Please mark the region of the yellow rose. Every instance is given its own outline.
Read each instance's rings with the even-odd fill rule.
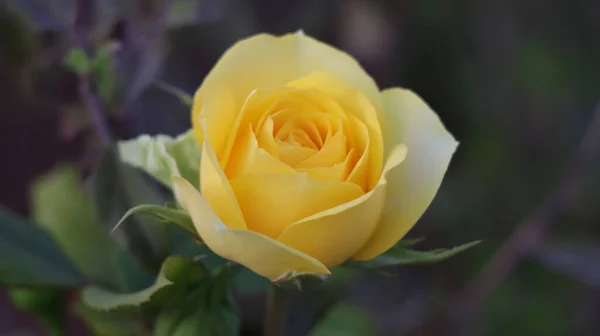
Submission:
[[[225,53],[205,79],[194,98],[192,117],[195,134],[202,147],[200,170],[200,192],[183,178],[172,176],[181,205],[189,212],[199,234],[208,247],[218,255],[241,264],[274,281],[290,274],[329,274],[329,269],[349,259],[364,260],[374,258],[396,244],[415,223],[431,202],[441,182],[457,143],[444,127],[435,113],[415,93],[397,88],[380,91],[375,83],[352,57],[299,32],[281,37],[262,34],[238,42]]]

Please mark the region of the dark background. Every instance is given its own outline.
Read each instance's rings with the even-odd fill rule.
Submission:
[[[397,86],[413,89],[430,104],[460,143],[437,198],[409,236],[426,237],[423,248],[449,247],[481,238],[485,243],[441,264],[391,269],[392,277],[369,274],[357,277],[340,297],[360,308],[384,335],[600,335],[600,166],[598,158],[600,125],[591,123],[600,100],[600,2],[592,0],[564,1],[471,0],[457,1],[374,1],[172,0],[164,8],[159,1],[142,2],[136,15],[131,14],[126,1],[81,1],[77,12],[70,1],[11,0],[0,9],[0,202],[17,213],[29,215],[29,182],[61,162],[74,162],[84,177],[96,164],[101,143],[96,124],[90,122],[79,90],[77,76],[64,65],[63,58],[75,43],[88,49],[109,42],[116,46],[113,64],[117,74],[112,95],[101,107],[116,138],[129,138],[142,133],[177,135],[190,127],[189,111],[173,95],[154,85],[161,80],[192,94],[223,51],[239,39],[261,31],[279,34],[302,30],[355,56],[382,88]],[[43,328],[32,314],[20,312],[5,298],[0,303],[0,335],[24,328]],[[240,300],[246,323],[251,326],[262,303],[260,297]],[[301,316],[289,328],[305,331]],[[298,316],[307,309],[299,297]],[[74,25],[63,19],[76,12]],[[79,325],[73,335],[84,333]]]

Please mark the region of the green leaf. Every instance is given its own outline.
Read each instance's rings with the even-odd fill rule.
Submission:
[[[135,139],[119,142],[118,146],[120,159],[124,162],[132,166],[142,170],[155,178],[167,187],[172,187],[170,175],[175,175],[183,177],[195,186],[199,186],[199,170],[201,151],[192,129],[186,133],[174,138],[164,135],[151,136],[143,135]]]
[[[448,249],[437,249],[429,251],[419,251],[408,249],[398,246],[394,247],[383,254],[371,260],[359,262],[353,262],[353,264],[361,267],[372,268],[401,265],[422,264],[428,264],[442,261],[468,249],[480,243],[482,241],[474,241]]]
[[[44,229],[28,222],[6,209],[0,209],[0,283],[6,285],[37,286],[60,286],[65,287],[76,286],[82,283],[83,279],[75,267]]]
[[[90,62],[87,55],[83,49],[77,48],[72,48],[65,57],[64,64],[76,73],[81,75],[89,72],[90,68]]]
[[[85,320],[87,327],[97,336],[130,336],[147,335],[148,333],[145,329],[141,318],[134,313],[114,312],[110,312],[93,309],[85,304],[81,301],[78,301],[73,309],[75,313]]]
[[[205,269],[199,266],[193,266],[194,262],[186,258],[173,256],[166,259],[161,268],[160,272],[152,285],[139,291],[128,293],[118,293],[99,286],[93,285],[88,286],[83,289],[82,294],[83,301],[88,305],[93,308],[104,311],[109,311],[128,308],[136,308],[143,304],[148,303],[160,290],[169,286],[177,282],[194,280],[195,281],[201,281],[207,275]]]
[[[49,231],[82,273],[89,279],[111,288],[120,289],[126,289],[131,287],[122,273],[131,272],[143,273],[134,260],[128,256],[96,221],[92,201],[90,197],[83,189],[76,170],[73,166],[63,165],[57,167],[51,172],[35,181],[31,190],[31,200],[34,219]]]
[[[165,91],[173,95],[179,99],[181,103],[187,106],[187,107],[191,107],[193,104],[193,97],[182,90],[168,83],[160,81],[156,81],[155,85]]]
[[[209,336],[215,335],[234,336],[239,334],[239,317],[232,298],[228,289],[229,267],[220,267],[215,276],[187,290],[181,286],[179,292],[171,297],[170,303],[166,305],[157,317],[153,335],[158,336],[184,336],[188,335]]]
[[[65,290],[58,288],[11,288],[6,290],[16,307],[35,316],[40,321],[50,330],[50,335],[59,335],[64,329],[64,315],[63,311],[64,305]]]
[[[325,316],[323,320],[311,331],[310,336],[367,336],[379,334],[372,320],[367,314],[357,307],[346,304],[338,304],[331,309]]]
[[[91,62],[90,69],[94,79],[98,86],[98,91],[103,101],[107,103],[111,103],[113,99],[113,95],[116,85],[117,77],[113,67],[112,57],[115,47],[113,43],[107,43],[100,46],[97,50],[92,61]]]
[[[151,181],[147,179],[137,170],[121,162],[118,156],[116,148],[111,148],[105,153],[91,179],[91,187],[97,220],[109,232],[114,226],[129,209],[141,204],[163,204],[168,200],[160,191],[157,185],[151,185]],[[170,228],[163,223],[157,223],[155,219],[129,217],[121,230],[116,231],[112,236],[122,246],[130,252],[147,267],[157,273],[163,260],[170,254],[171,244]]]
[[[143,204],[145,205],[139,205],[127,211],[120,221],[116,225],[113,229],[114,232],[129,216],[136,214],[148,214],[159,218],[165,222],[174,224],[181,228],[198,240],[200,239],[188,212],[179,208],[171,208],[163,206]]]
[[[261,276],[245,267],[240,266],[235,272],[233,282],[235,292],[242,295],[250,294],[254,294],[266,291],[272,283],[265,277]]]
[[[398,242],[395,246],[397,247],[401,247],[405,248],[413,246],[418,244],[424,241],[424,237],[420,237],[418,238],[402,239],[402,240]]]

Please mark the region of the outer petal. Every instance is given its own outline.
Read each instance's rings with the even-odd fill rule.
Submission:
[[[236,105],[234,98],[230,90],[226,87],[215,86],[202,89],[195,93],[192,108],[192,123],[195,135],[201,145],[205,136],[211,141],[216,153],[222,153],[225,149],[228,137],[222,135],[230,132],[239,110]],[[199,122],[202,118],[208,124],[203,127]]]
[[[314,72],[321,71],[331,74],[343,80],[350,86],[364,93],[377,108],[381,105],[380,100],[379,89],[373,80],[352,57],[341,51],[307,36],[300,31],[294,34],[290,34],[280,37],[264,34],[255,35],[239,42],[226,51],[203,82],[202,87],[207,87],[217,83],[226,83],[227,87],[231,88],[235,97],[243,100],[253,90],[257,88],[285,86],[287,82]]]
[[[176,176],[172,176],[173,181],[182,196],[182,205],[190,214],[197,230],[203,240],[211,250],[222,257],[244,265],[253,271],[274,281],[291,272],[301,273],[324,274],[330,274],[329,270],[317,260],[303,253],[288,247],[270,238],[257,233],[241,229],[230,229],[221,222],[208,203],[192,185],[184,179]]]
[[[293,224],[286,229],[278,239],[281,243],[313,256],[329,267],[333,267],[340,264],[352,256],[368,239],[377,225],[381,211],[385,201],[387,183],[386,176],[390,176],[395,171],[399,170],[407,152],[405,145],[398,145],[391,153],[377,186],[370,192],[356,199],[344,204],[311,216]]]
[[[210,139],[206,138],[203,143],[202,153],[200,167],[200,186],[204,196],[217,214],[229,228],[246,229],[246,224],[241,211],[237,200],[229,182],[224,172],[219,163],[211,144]],[[204,120],[200,120],[200,124],[205,128]]]
[[[432,201],[440,185],[458,143],[446,130],[439,118],[423,100],[411,91],[396,88],[385,90],[382,94],[384,109],[385,123],[388,131],[384,136],[384,145],[386,149],[392,148],[399,143],[405,143],[408,148],[408,154],[404,163],[397,169],[388,174],[388,186],[386,200],[382,213],[380,223],[369,240],[353,258],[357,260],[368,260],[388,250],[410,230]]]

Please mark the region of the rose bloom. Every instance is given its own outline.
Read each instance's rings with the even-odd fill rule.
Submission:
[[[329,269],[348,260],[366,260],[376,257],[396,244],[413,226],[431,202],[439,187],[457,143],[427,104],[411,91],[395,88],[380,91],[373,80],[352,57],[299,32],[279,37],[262,34],[238,42],[221,57],[195,94],[192,111],[193,129],[202,148],[200,168],[200,191],[180,177],[172,176],[181,205],[189,212],[199,234],[208,247],[218,255],[241,264],[273,281],[297,274],[329,275]]]

